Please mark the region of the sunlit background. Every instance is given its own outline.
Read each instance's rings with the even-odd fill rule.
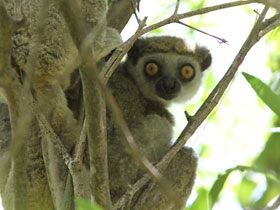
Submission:
[[[259,78],[268,85],[275,76],[272,72],[268,63],[271,44],[264,38],[257,44],[252,49],[241,66],[239,72],[222,100],[211,114],[206,122],[200,127],[192,138],[188,141],[186,146],[193,147],[199,155],[199,169],[195,188],[187,204],[189,208],[198,197],[208,193],[218,175],[228,169],[241,165],[255,166],[253,164],[263,150],[274,126],[275,120],[274,113],[260,100],[240,72],[246,72]],[[221,44],[215,39],[178,24],[172,24],[153,31],[146,35],[171,35],[193,40],[200,44],[208,47],[212,53],[213,61],[211,68],[206,72],[204,85],[193,100],[188,103],[187,110],[192,115],[227,70],[241,47],[256,20],[258,13],[262,10],[262,6],[257,4],[248,5],[212,12],[202,16],[196,16],[182,21],[209,33],[227,40],[228,44]],[[258,201],[264,194],[267,188],[266,177],[261,173],[247,173],[236,171],[231,174],[224,187],[218,202],[213,210],[239,210],[244,209],[242,206]],[[140,4],[139,19],[148,16],[148,25],[168,17],[174,12],[176,0],[142,0]],[[179,9],[179,13],[185,12],[205,6],[215,5],[226,1],[210,0],[182,1]],[[122,34],[123,40],[128,39],[137,29],[136,17],[132,17]],[[178,135],[187,122],[182,111],[175,108],[177,115],[177,127],[176,132]]]

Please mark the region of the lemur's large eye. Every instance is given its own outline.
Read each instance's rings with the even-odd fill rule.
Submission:
[[[154,76],[158,73],[159,69],[158,65],[154,62],[149,62],[151,63],[147,63],[145,67],[145,72],[146,70],[147,75],[152,76]]]
[[[182,67],[180,71],[181,75],[183,79],[189,80],[193,79],[195,75],[195,72],[194,68],[190,65],[186,65]]]

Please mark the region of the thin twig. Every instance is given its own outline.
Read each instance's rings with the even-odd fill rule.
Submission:
[[[264,22],[263,26],[263,30],[259,32],[261,33],[258,34],[258,39],[262,38],[265,35],[276,28],[280,26],[280,14],[274,16],[274,17],[278,18],[272,21],[274,22],[272,22],[267,26],[266,27],[266,22]]]
[[[180,4],[180,0],[177,0],[175,8],[173,15],[177,14],[178,12],[178,11]]]
[[[135,9],[134,4],[132,0],[130,0],[131,5],[133,12],[134,15],[136,19],[138,24],[140,23],[140,20]]]
[[[228,41],[222,38],[220,38],[214,35],[208,33],[196,28],[189,25],[180,21],[177,22],[182,25],[183,25],[192,29],[199,32],[214,38],[218,40],[219,43],[228,43]]]

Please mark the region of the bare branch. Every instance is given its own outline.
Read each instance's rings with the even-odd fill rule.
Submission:
[[[149,26],[143,29],[142,34],[142,35],[146,33],[155,29],[171,23],[175,23],[182,19],[198,15],[204,14],[218,10],[244,5],[253,3],[257,3],[261,1],[257,0],[245,0],[243,1],[237,1],[223,4],[207,7],[191,11],[186,13],[180,14],[174,14],[170,17],[164,20]]]
[[[174,15],[178,14],[179,4],[180,6],[180,0],[177,0],[174,13],[172,14]]]
[[[278,14],[276,15],[271,18],[267,20],[263,23],[262,30],[258,35],[258,40],[264,36],[271,31],[280,26],[280,14]]]

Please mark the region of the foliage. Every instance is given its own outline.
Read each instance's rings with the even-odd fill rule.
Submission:
[[[76,201],[77,210],[102,210],[102,208],[98,205],[96,203],[92,204],[90,202],[86,201],[81,198],[76,198],[75,203]]]
[[[270,87],[263,83],[262,81],[255,77],[251,75],[244,72],[243,73],[243,74],[246,79],[250,84],[257,94],[269,108],[273,111],[279,116],[280,116],[280,105],[279,107],[280,101],[280,96],[279,96],[272,91]]]

